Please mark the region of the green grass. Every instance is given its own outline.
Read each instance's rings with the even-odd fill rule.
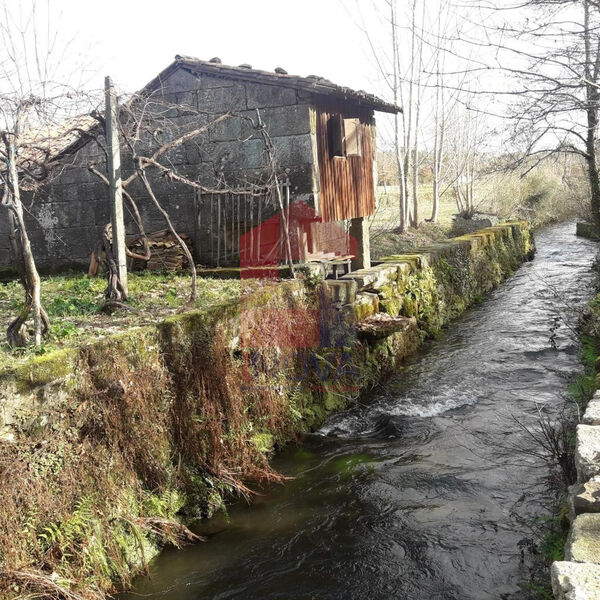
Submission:
[[[421,185],[419,193],[419,221],[421,225],[417,228],[410,228],[403,234],[395,233],[400,224],[399,215],[399,198],[397,189],[392,187],[378,189],[378,207],[371,221],[370,235],[371,241],[371,253],[372,259],[376,260],[390,254],[395,254],[421,246],[427,245],[440,240],[447,239],[452,225],[452,216],[457,211],[455,201],[449,194],[441,198],[438,223],[428,223],[424,220],[430,218],[432,209],[432,196],[431,185]]]
[[[190,276],[183,272],[142,272],[129,274],[129,305],[133,311],[119,311],[111,315],[102,312],[106,282],[104,277],[91,278],[80,273],[72,273],[42,278],[42,301],[51,321],[50,332],[41,348],[11,349],[4,341],[0,341],[0,369],[24,360],[33,353],[42,354],[59,348],[71,346],[131,327],[147,324],[166,317],[173,313],[186,302],[189,295]],[[242,292],[242,285],[248,287],[250,283],[234,279],[198,278],[198,297],[193,308],[203,308],[238,297]],[[4,339],[4,331],[23,305],[24,299],[23,288],[18,280],[0,284],[0,340]]]
[[[372,227],[378,229],[382,227],[395,226],[399,226],[399,195],[398,188],[394,186],[389,186],[385,188],[381,186],[377,188],[377,202],[378,206],[372,220]],[[432,188],[431,184],[423,184],[419,186],[419,223],[423,222],[431,217],[432,207],[433,203]],[[440,200],[438,223],[444,227],[450,227],[452,223],[452,215],[457,212],[457,208],[453,195],[448,192]]]

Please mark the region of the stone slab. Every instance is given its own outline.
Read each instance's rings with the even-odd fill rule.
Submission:
[[[582,423],[586,425],[592,425],[596,426],[600,425],[600,394],[597,392],[589,402],[587,406],[584,414],[582,419]]]
[[[415,326],[415,319],[406,317],[394,317],[381,313],[368,318],[358,324],[358,331],[360,336],[372,340],[386,338],[398,332],[404,332]]]
[[[600,474],[600,427],[582,424],[577,426],[575,460],[579,484],[587,481],[593,477]]]
[[[328,289],[331,298],[333,302],[339,302],[343,304],[349,304],[354,302],[356,298],[357,288],[356,282],[352,280],[344,280],[340,279],[338,280],[325,280],[324,282]]]
[[[596,600],[600,599],[600,566],[591,564],[586,564],[563,561],[557,561],[552,564],[551,573],[553,591],[556,600]]]
[[[435,251],[428,249],[419,249],[416,251],[407,251],[404,255],[414,257],[417,259],[419,268],[423,269],[424,268],[431,267],[437,260],[439,255]]]
[[[381,264],[370,268],[357,270],[343,276],[340,280],[353,280],[357,283],[359,291],[374,289],[390,284],[397,280],[398,276],[398,266],[394,264]]]
[[[577,515],[584,513],[600,513],[600,475],[582,484],[578,484],[569,488],[570,502],[572,514]]]
[[[574,519],[565,547],[565,558],[571,561],[589,563],[600,563],[600,514],[580,514]]]

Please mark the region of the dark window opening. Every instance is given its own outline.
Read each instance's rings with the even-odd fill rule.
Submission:
[[[343,118],[340,114],[330,116],[327,122],[327,132],[330,157],[361,156],[361,131],[360,120],[357,118]]]
[[[330,157],[345,157],[344,146],[344,141],[343,120],[341,115],[332,115],[327,122],[327,129],[329,148]]]

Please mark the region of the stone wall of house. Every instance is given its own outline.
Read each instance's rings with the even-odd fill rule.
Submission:
[[[169,76],[152,96],[157,105],[164,101],[169,106],[155,113],[158,128],[173,136],[201,125],[228,111],[238,114],[212,128],[210,132],[168,153],[168,160],[183,176],[213,188],[219,176],[233,186],[264,179],[266,160],[263,143],[244,117],[257,118],[257,108],[272,140],[276,159],[289,175],[291,194],[311,204],[319,188],[316,155],[315,120],[310,98],[301,92],[287,88],[225,79],[212,76],[201,76],[179,69]],[[64,159],[64,170],[34,196],[25,196],[28,229],[37,263],[41,271],[53,271],[71,267],[81,268],[88,263],[90,254],[110,216],[107,186],[88,170],[89,163],[97,163],[99,171],[104,171],[105,153],[95,140],[91,140],[76,153]],[[217,218],[217,197],[202,196],[190,187],[153,174],[153,189],[179,231],[187,233],[193,239],[197,261],[212,265],[219,235],[225,249],[244,228],[231,223],[250,221],[249,214],[253,209],[254,219],[258,219],[258,201],[241,198],[222,198],[220,204],[222,219]],[[166,228],[164,220],[148,198],[140,182],[133,182],[128,189],[138,203],[148,232]],[[5,208],[0,207],[0,271],[10,269],[8,230]],[[124,180],[133,172],[133,163],[123,151],[122,170]],[[263,207],[260,215],[264,221],[275,208],[272,203]],[[128,231],[135,233],[133,222],[129,218]]]

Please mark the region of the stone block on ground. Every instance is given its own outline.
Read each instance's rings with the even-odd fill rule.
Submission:
[[[565,547],[565,558],[571,561],[587,563],[600,563],[600,514],[580,514],[574,519]]]
[[[356,299],[357,285],[354,280],[341,280],[325,280],[324,282],[327,287],[331,298],[333,302],[338,302],[345,304],[353,303]]]
[[[578,482],[582,483],[597,475],[600,475],[600,427],[582,424],[577,426],[575,459],[578,477]]]
[[[589,402],[586,408],[584,415],[582,419],[582,423],[586,425],[593,425],[597,426],[600,425],[600,394],[597,392]]]
[[[584,513],[600,513],[600,476],[597,476],[582,484],[578,484],[569,488],[570,496],[570,502],[573,514],[578,515]]]
[[[551,573],[553,593],[556,600],[596,600],[600,599],[600,566],[593,564],[586,564],[563,561],[557,561],[552,564]]]

